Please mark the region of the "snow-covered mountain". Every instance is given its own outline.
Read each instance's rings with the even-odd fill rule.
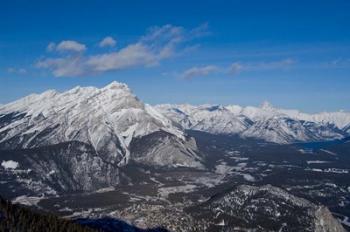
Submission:
[[[162,113],[186,129],[190,129],[204,131],[215,134],[220,133],[239,133],[244,131],[251,126],[253,122],[248,118],[243,115],[237,115],[226,107],[220,106],[203,105],[199,106],[185,105],[159,105],[155,107]]]
[[[281,109],[273,107],[270,103],[265,102],[259,107],[241,107],[236,105],[232,105],[226,106],[231,109],[238,108],[242,108],[238,112],[247,116],[248,117],[253,118],[258,117],[262,115],[266,117],[271,117],[281,115],[286,115],[291,118],[294,119],[307,121],[319,123],[328,123],[336,125],[338,128],[342,129],[350,123],[350,112],[339,111],[337,112],[324,112],[312,114],[304,113],[298,110],[290,109]]]
[[[71,190],[90,190],[106,186],[116,185],[119,181],[119,168],[130,163],[139,163],[143,165],[162,166],[180,166],[202,168],[202,163],[198,153],[195,141],[189,137],[180,129],[173,125],[172,121],[165,117],[151,106],[143,103],[135,96],[125,84],[114,82],[100,89],[92,87],[78,87],[62,93],[52,90],[47,91],[41,94],[33,94],[6,105],[0,106],[0,140],[1,160],[6,159],[17,162],[20,170],[31,170],[31,179],[36,179],[40,183],[48,183],[56,189]],[[44,185],[39,184],[42,189]]]
[[[186,129],[198,130],[218,134],[239,134],[244,137],[252,137],[266,140],[267,141],[279,143],[286,143],[316,141],[339,139],[343,138],[348,135],[349,131],[347,127],[350,122],[350,113],[340,112],[329,113],[311,114],[302,113],[296,110],[287,110],[275,108],[266,102],[260,107],[253,107],[251,106],[243,107],[236,105],[221,106],[219,105],[202,105],[198,106],[188,105],[173,105],[165,104],[156,106],[157,109],[166,116]]]
[[[133,95],[128,87],[124,84],[114,82],[100,89],[92,87],[78,87],[62,93],[52,90],[47,91],[41,94],[34,94],[0,107],[0,145],[4,148],[32,148],[72,141],[78,141],[91,144],[98,153],[108,159],[111,163],[126,164],[130,158],[130,144],[133,139],[142,137],[158,131],[163,131],[183,142],[187,141],[184,133],[172,124],[172,122],[150,106],[141,102],[137,97]]]

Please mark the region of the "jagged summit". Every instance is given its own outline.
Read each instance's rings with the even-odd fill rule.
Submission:
[[[270,103],[271,102],[265,101],[261,104],[260,108],[267,110],[272,110],[274,108],[272,104]]]
[[[129,91],[130,91],[129,87],[124,83],[118,82],[116,81],[112,81],[112,82],[104,87],[104,89],[123,89]]]
[[[104,87],[100,88],[92,87],[85,87],[77,86],[69,90],[63,92],[59,92],[51,89],[39,94],[33,94],[29,95],[11,103],[0,106],[0,110],[3,112],[11,112],[16,110],[21,111],[26,111],[30,109],[31,112],[45,108],[46,109],[50,108],[57,107],[57,105],[64,105],[72,102],[73,99],[76,103],[84,101],[95,98],[106,98],[106,100],[110,100],[111,105],[113,100],[123,97],[135,98],[131,91],[126,84],[114,81]],[[52,104],[54,100],[54,104]]]

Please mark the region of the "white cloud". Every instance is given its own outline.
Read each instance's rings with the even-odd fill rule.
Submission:
[[[49,69],[52,73],[55,77],[71,76],[69,77],[83,75],[85,72],[84,63],[80,61],[82,58],[78,56],[74,57],[56,58],[50,58],[42,60],[36,63],[36,67],[41,68]]]
[[[132,44],[118,51],[105,54],[92,56],[88,58],[86,62],[87,66],[91,68],[91,70],[97,71],[99,72],[122,69],[134,66],[143,65],[148,66],[156,64],[159,60],[158,54],[155,54],[151,51],[145,46],[139,43],[135,44]]]
[[[208,28],[208,23],[205,23],[195,28],[190,31],[190,37],[194,38],[198,37],[202,37],[205,36],[210,35],[210,32]]]
[[[27,73],[27,70],[23,68],[17,68],[11,67],[7,69],[7,72],[13,74],[22,74],[20,75],[25,74]]]
[[[56,51],[64,52],[65,51],[78,52],[82,52],[86,50],[86,46],[85,45],[80,43],[76,41],[70,40],[64,40],[66,41],[61,41],[59,44],[55,45],[51,43],[47,47],[53,49],[55,46]]]
[[[49,52],[51,52],[55,50],[56,46],[57,45],[53,42],[50,42],[47,46],[46,50]]]
[[[341,68],[350,67],[350,61],[349,57],[348,59],[342,58],[338,58],[340,59],[336,59],[326,63],[327,64],[323,64],[323,66],[333,68]]]
[[[263,70],[280,69],[286,68],[294,64],[295,64],[295,60],[294,60],[290,58],[286,58],[288,59],[279,60],[275,61],[267,62],[254,63],[250,65],[248,65],[249,68],[254,69]]]
[[[112,37],[108,36],[109,37],[106,37],[102,40],[100,41],[99,46],[102,47],[113,47],[115,46],[117,42]]]
[[[239,73],[243,68],[243,67],[239,62],[235,62],[231,64],[229,68],[229,72],[230,74],[234,74],[234,75]]]
[[[278,61],[260,62],[248,62],[244,63],[236,62],[232,63],[228,69],[228,72],[232,74],[237,74],[241,72],[254,71],[260,71],[273,70],[286,69],[290,67],[294,64],[296,63],[296,61],[290,58],[286,58],[288,59],[276,60]]]
[[[54,76],[74,76],[90,74],[108,71],[117,70],[139,66],[147,67],[157,65],[163,60],[171,57],[187,48],[185,42],[189,41],[205,33],[206,27],[202,26],[191,30],[187,30],[182,27],[174,26],[169,24],[159,27],[151,27],[144,36],[141,36],[139,40],[124,47],[116,51],[107,52],[95,55],[83,55],[81,52],[86,50],[86,46],[74,41],[63,41],[57,45],[50,45],[50,50],[54,49],[57,51],[71,51],[80,52],[74,56],[70,54],[60,54],[66,56],[53,58],[45,58],[39,61],[36,65],[37,67],[47,69],[51,71]],[[109,42],[104,46],[112,45],[111,40]],[[107,36],[100,44],[107,38]]]
[[[186,70],[180,74],[181,78],[190,79],[194,77],[207,76],[214,73],[219,73],[225,75],[236,75],[242,72],[257,71],[285,69],[288,68],[296,62],[295,60],[289,58],[285,59],[276,61],[266,62],[257,62],[247,63],[235,62],[228,66],[218,66],[214,65],[200,66],[195,66],[191,68]]]
[[[193,67],[184,71],[181,76],[186,79],[190,79],[194,77],[197,77],[206,76],[214,72],[219,71],[219,69],[217,66],[211,65],[206,65],[208,66],[194,67]]]

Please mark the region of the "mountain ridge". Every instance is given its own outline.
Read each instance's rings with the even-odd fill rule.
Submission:
[[[294,110],[287,110],[275,108],[270,104],[265,102],[261,107],[254,107],[252,106],[242,107],[238,105],[230,105],[226,106],[220,105],[198,105],[198,106],[186,104],[180,105],[163,104],[154,106],[170,119],[182,126],[185,129],[194,129],[216,134],[239,134],[245,137],[251,137],[263,139],[270,142],[281,143],[292,143],[340,139],[348,136],[349,131],[348,126],[350,123],[350,113],[341,112],[312,114],[307,114]]]
[[[149,105],[141,103],[136,96],[132,94],[127,85],[116,82],[112,83],[100,89],[92,87],[77,87],[62,93],[52,90],[45,91],[41,94],[33,94],[1,107],[0,112],[3,118],[7,115],[13,114],[14,117],[22,115],[21,119],[3,126],[0,130],[0,144],[18,135],[32,135],[29,139],[19,142],[20,146],[24,148],[39,146],[44,145],[31,142],[39,137],[41,132],[47,130],[59,130],[56,132],[52,133],[45,137],[45,145],[75,140],[91,143],[97,151],[105,147],[114,146],[114,148],[108,150],[116,156],[124,151],[124,157],[120,157],[120,165],[126,163],[129,158],[128,147],[133,137],[141,137],[159,130],[163,130],[183,140],[185,134],[180,130],[172,125],[170,121],[156,111]],[[115,147],[115,143],[120,145]]]

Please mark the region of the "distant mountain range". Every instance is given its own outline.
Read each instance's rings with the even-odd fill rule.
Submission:
[[[167,104],[155,106],[159,111],[175,122],[184,129],[198,130],[216,134],[237,134],[243,137],[251,137],[282,144],[290,143],[320,141],[340,139],[349,136],[350,122],[350,113],[344,112],[327,112],[316,114],[308,114],[300,112],[296,110],[288,110],[275,108],[266,102],[260,107],[243,107],[236,105],[230,105],[226,106],[218,105],[202,105],[198,106],[188,105],[173,105]]]

